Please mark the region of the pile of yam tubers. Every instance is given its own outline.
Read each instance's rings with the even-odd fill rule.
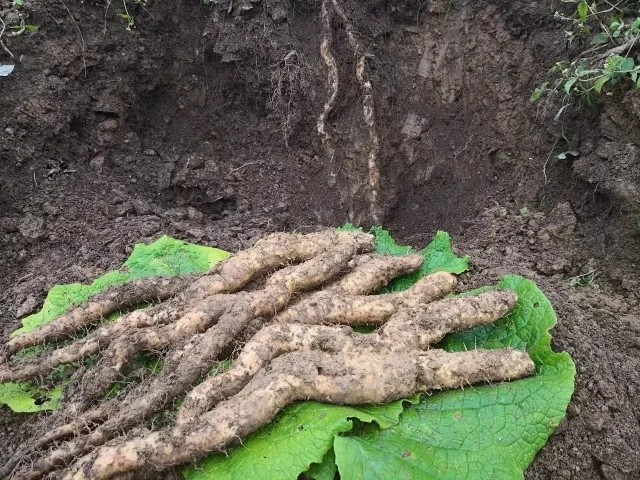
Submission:
[[[410,397],[420,392],[461,387],[478,382],[506,381],[534,374],[534,365],[527,353],[514,349],[474,350],[454,354],[431,347],[447,334],[496,321],[508,313],[518,298],[510,291],[491,291],[473,296],[443,298],[455,288],[456,278],[446,272],[425,276],[409,289],[398,293],[374,294],[394,279],[421,269],[422,255],[388,256],[376,254],[373,234],[327,230],[309,234],[273,234],[222,262],[206,274],[169,278],[147,278],[111,289],[34,331],[9,340],[0,351],[0,382],[39,381],[63,364],[76,365],[59,410],[42,419],[42,433],[24,444],[0,470],[0,478],[27,479],[45,478],[86,479],[159,478],[159,472],[202,459],[211,452],[224,450],[266,424],[290,403],[308,399],[335,404],[379,404]],[[145,351],[162,359],[162,370],[135,376],[134,358]],[[210,376],[212,368],[229,357],[233,362],[226,371]],[[46,346],[37,355],[21,356],[15,354],[37,345]],[[159,427],[149,420],[165,411],[170,419]],[[129,311],[114,322],[105,322],[104,318],[117,311]],[[356,325],[377,327],[371,334],[354,332]],[[130,381],[114,393],[114,385],[125,377]],[[130,311],[145,302],[151,306]]]

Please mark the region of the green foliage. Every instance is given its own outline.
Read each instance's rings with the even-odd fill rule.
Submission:
[[[26,24],[22,23],[21,25],[14,25],[10,27],[12,33],[8,36],[12,37],[16,37],[26,33],[36,33],[39,29],[38,25]]]
[[[317,480],[334,480],[337,472],[337,466],[335,460],[335,455],[333,450],[331,447],[323,459],[321,463],[312,463],[304,476],[310,479]]]
[[[531,96],[532,102],[537,102],[545,95],[550,97],[559,94],[581,98],[586,104],[593,105],[601,93],[610,93],[616,88],[623,90],[635,89],[640,91],[640,65],[632,53],[640,46],[640,6],[638,1],[624,0],[614,5],[608,2],[600,2],[594,1],[590,4],[583,0],[578,2],[573,16],[565,17],[556,12],[556,17],[571,23],[570,29],[566,31],[569,42],[580,41],[584,46],[583,50],[574,61],[559,61],[548,71],[553,80],[547,80],[534,90]]]
[[[565,94],[570,95],[575,94],[588,100],[594,92],[600,94],[606,85],[613,86],[631,80],[635,88],[640,90],[640,80],[638,76],[640,72],[640,64],[636,64],[634,58],[613,55],[606,58],[601,68],[593,68],[587,60],[569,63],[559,62],[551,69],[551,73],[559,73],[562,78],[562,87]]]
[[[135,18],[127,12],[126,13],[122,13],[118,14],[120,18],[122,18],[126,23],[126,30],[129,31],[135,28],[136,27]]]
[[[153,276],[174,276],[207,271],[214,264],[228,257],[228,253],[218,249],[190,244],[164,236],[149,245],[139,244],[135,246],[131,255],[120,270],[110,272],[98,278],[89,285],[75,284],[54,286],[47,295],[41,311],[24,319],[22,328],[15,331],[11,336],[17,336],[31,331],[42,325],[51,321],[75,307],[84,303],[93,296],[104,291],[112,286],[121,285],[137,279]],[[30,412],[55,409],[61,397],[60,385],[50,392],[26,384],[0,383],[0,404],[6,404],[15,412]],[[46,402],[41,400],[49,397]]]
[[[8,33],[6,36],[10,37],[17,37],[24,34],[35,33],[39,30],[39,26],[25,23],[25,19],[28,15],[24,8],[24,0],[13,0],[11,3],[11,8],[2,12],[5,16],[5,21],[2,26],[2,32],[6,29]],[[13,15],[6,15],[10,13]],[[12,20],[8,20],[10,17]]]
[[[578,17],[581,23],[582,22],[586,22],[589,12],[589,8],[586,2],[584,0],[579,2],[577,9]]]
[[[20,413],[32,413],[47,410],[54,410],[59,406],[62,396],[62,386],[58,386],[53,389],[48,391],[26,383],[8,383],[0,384],[0,404],[6,404],[12,411]]]
[[[395,402],[389,405],[360,407],[329,405],[313,402],[301,402],[286,408],[275,421],[251,435],[240,448],[236,448],[224,454],[214,455],[200,465],[183,470],[185,480],[226,480],[230,479],[275,480],[295,479],[313,464],[322,462],[326,454],[331,450],[336,436],[352,429],[354,425],[354,417],[364,422],[375,422],[384,428],[396,423],[402,411],[402,402]],[[324,471],[332,469],[331,465],[323,464],[312,468],[322,477]]]
[[[550,83],[549,81],[544,81],[540,86],[535,89],[530,98],[531,101],[535,103],[536,102],[541,98],[544,93],[548,91]]]
[[[133,4],[134,9],[137,11],[141,9],[148,13],[147,14],[151,15],[146,8],[149,0],[123,0],[122,5],[124,9],[123,13],[119,13],[118,16],[124,21],[126,25],[125,30],[130,31],[137,28],[136,20],[133,14],[129,9],[129,4]]]

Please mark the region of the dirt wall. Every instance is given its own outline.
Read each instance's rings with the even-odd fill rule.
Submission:
[[[356,60],[342,23],[331,23],[332,47],[340,75],[337,101],[327,124],[336,152],[331,158],[317,131],[316,121],[327,99],[327,73],[319,51],[323,33],[316,1],[236,1],[233,6],[183,1],[154,2],[131,9],[137,28],[127,31],[117,4],[44,2],[26,5],[39,32],[14,39],[7,45],[19,60],[13,73],[0,81],[0,324],[6,333],[17,326],[18,318],[35,310],[52,284],[87,281],[121,264],[135,243],[149,241],[164,233],[188,240],[234,250],[248,246],[264,232],[312,228],[351,221],[365,225],[372,223],[367,194],[367,160],[371,140],[362,118],[362,93],[355,74]],[[549,293],[561,316],[555,335],[558,347],[570,351],[578,364],[577,390],[566,421],[527,473],[527,478],[632,478],[640,473],[639,334],[637,263],[640,259],[640,240],[634,223],[638,209],[638,101],[605,104],[596,112],[573,107],[564,125],[554,125],[528,99],[550,65],[566,53],[561,24],[552,16],[560,1],[433,2],[342,2],[366,52],[380,143],[380,219],[400,240],[420,247],[439,228],[455,233],[460,250],[474,255],[474,271],[463,281],[472,284],[494,282],[502,273],[521,273],[534,279]],[[286,56],[295,51],[296,73],[282,90],[285,103],[274,103],[274,93]],[[28,425],[2,411],[6,424],[2,437],[9,447],[28,432]],[[591,269],[597,273],[593,286],[571,287],[570,279]],[[562,163],[555,155],[565,149],[580,150],[580,157]],[[556,142],[559,127],[568,139]]]

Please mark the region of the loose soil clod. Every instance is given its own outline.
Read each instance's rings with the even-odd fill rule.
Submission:
[[[532,374],[535,366],[526,353],[511,350],[475,351],[453,354],[428,348],[449,332],[489,323],[502,317],[514,306],[517,297],[511,292],[487,292],[474,297],[440,299],[455,288],[455,277],[444,272],[426,276],[405,292],[371,295],[397,277],[420,269],[421,256],[391,257],[370,254],[374,247],[373,237],[367,234],[327,231],[308,235],[275,234],[228,259],[206,275],[172,282],[153,279],[138,282],[130,291],[124,286],[93,301],[91,310],[81,306],[55,322],[31,333],[28,340],[13,339],[4,350],[7,361],[0,370],[0,381],[38,378],[61,364],[99,354],[98,363],[79,372],[65,393],[63,407],[46,422],[47,434],[22,447],[0,471],[2,477],[35,479],[50,474],[69,479],[121,478],[123,474],[160,471],[172,465],[188,462],[227,446],[269,422],[284,406],[301,399],[350,404],[387,402],[432,389],[453,388],[480,381],[503,381]],[[174,295],[155,306],[128,314],[114,324],[103,325],[69,345],[31,359],[13,362],[8,359],[22,347],[70,336],[100,319],[96,312],[122,308],[124,299],[134,306],[150,292]],[[123,375],[137,352],[153,352],[165,359],[162,371],[108,398],[112,384]],[[172,408],[173,401],[186,394],[173,426],[150,432],[132,429],[159,412]],[[216,361],[231,356],[243,338],[255,329],[228,372],[206,378]],[[350,327],[359,325],[380,326],[376,333],[356,334]]]

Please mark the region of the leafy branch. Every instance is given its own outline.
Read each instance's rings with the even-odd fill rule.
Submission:
[[[573,61],[559,61],[548,71],[552,78],[542,83],[531,95],[531,100],[536,103],[545,95],[548,99],[562,93],[566,99],[576,95],[589,105],[594,104],[598,95],[603,93],[610,94],[617,86],[623,91],[640,90],[640,61],[636,54],[640,41],[640,1],[622,1],[614,6],[607,1],[600,3],[594,1],[590,4],[583,0],[579,0],[572,16],[566,17],[557,12],[555,17],[571,23],[571,28],[566,32],[568,43],[581,42],[585,47]],[[606,3],[607,8],[600,8],[602,3]]]

